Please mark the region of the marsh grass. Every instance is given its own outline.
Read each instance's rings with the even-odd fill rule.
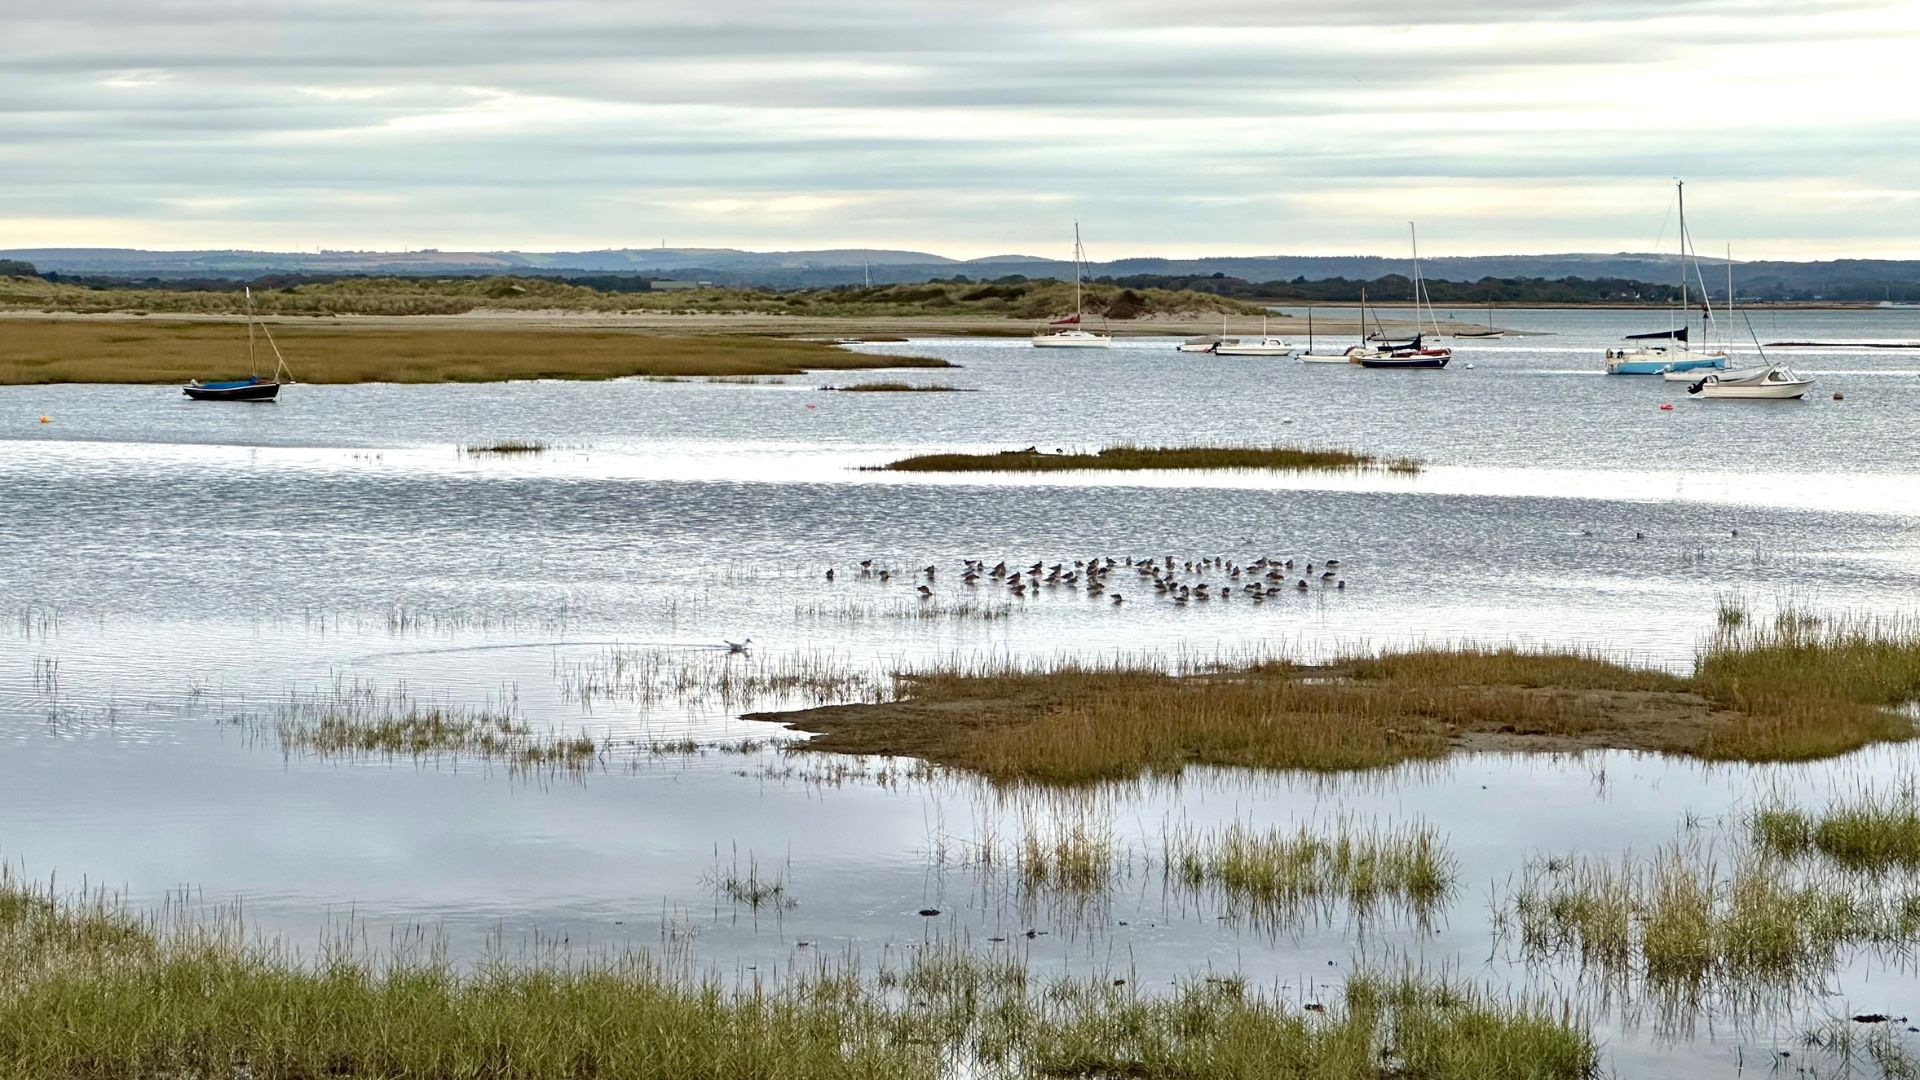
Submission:
[[[1085,812],[1042,824],[1029,820],[1023,827],[1014,862],[1022,888],[1031,893],[1047,892],[1084,896],[1105,893],[1114,877],[1120,857],[1117,841],[1110,824]]]
[[[1418,472],[1421,465],[1409,459],[1386,460],[1352,451],[1279,446],[1175,447],[1114,446],[1091,453],[1046,453],[1031,449],[984,454],[955,453],[918,455],[873,468],[879,471],[966,472],[1048,472],[1077,470],[1262,469],[1303,470],[1344,470],[1389,467],[1398,472]]]
[[[535,732],[516,715],[512,705],[472,707],[420,701],[403,687],[384,691],[367,682],[341,680],[325,691],[290,694],[277,708],[274,729],[283,752],[307,752],[322,757],[465,757],[502,763],[515,770],[561,769],[576,774],[598,765],[601,747],[585,734],[565,735]]]
[[[1865,1075],[1876,1075],[1886,1080],[1913,1080],[1920,1077],[1920,1061],[1902,1041],[1890,1024],[1859,1024],[1846,1017],[1838,1017],[1807,1029],[1800,1037],[1801,1046],[1830,1060],[1838,1067],[1837,1075],[1852,1076],[1858,1070]]]
[[[1699,651],[1692,683],[1695,690],[1737,717],[1707,735],[1698,750],[1702,757],[1747,760],[1799,760],[1831,756],[1877,741],[1900,741],[1915,737],[1913,719],[1895,710],[1920,697],[1920,624],[1913,620],[1817,615],[1790,605],[1766,623],[1748,625],[1716,635]]]
[[[788,887],[788,874],[785,868],[763,871],[756,856],[749,854],[746,868],[742,870],[736,850],[731,866],[723,869],[716,865],[710,881],[717,895],[756,911],[763,909],[786,910],[798,906]]]
[[[1788,807],[1775,800],[1758,807],[1748,817],[1748,828],[1754,843],[1764,850],[1788,858],[1798,858],[1814,852],[1847,870],[1876,874],[1893,870],[1920,870],[1920,793],[1910,779],[1888,794],[1864,791],[1848,799],[1835,799],[1817,813]]]
[[[1341,901],[1362,915],[1384,904],[1397,905],[1422,918],[1433,915],[1457,886],[1457,863],[1429,826],[1377,827],[1342,819],[1319,831],[1305,826],[1260,828],[1238,821],[1214,832],[1172,831],[1163,839],[1163,865],[1170,881],[1192,892],[1217,888],[1232,907],[1262,922],[1289,922],[1303,910],[1328,901]]]
[[[943,360],[853,352],[823,343],[748,336],[671,336],[624,330],[444,327],[396,329],[284,323],[273,330],[295,378],[302,383],[400,383],[487,382],[533,379],[608,379],[635,376],[770,376],[822,371],[951,367]],[[238,323],[128,323],[77,320],[0,320],[0,385],[71,383],[181,383],[190,378],[247,374],[246,328]]]
[[[549,449],[547,445],[536,441],[504,440],[491,444],[477,445],[471,444],[463,447],[461,452],[471,455],[506,455],[539,454]]]
[[[1652,986],[1693,999],[1703,992],[1768,986],[1813,986],[1833,968],[1840,949],[1868,945],[1903,950],[1920,937],[1920,893],[1895,890],[1861,890],[1854,881],[1830,873],[1792,874],[1762,852],[1737,848],[1723,856],[1696,845],[1663,846],[1651,858],[1533,860],[1498,921],[1516,926],[1523,953],[1532,958],[1569,955],[1614,981],[1642,977]]]
[[[956,1071],[1007,1077],[1252,1078],[1294,1074],[1337,1080],[1586,1080],[1598,1063],[1584,1019],[1539,1000],[1502,998],[1441,978],[1415,973],[1355,975],[1319,1012],[1248,988],[1240,979],[1195,980],[1163,996],[1144,996],[1104,975],[1037,980],[1007,951],[984,955],[938,943],[863,978],[857,959],[729,984],[639,951],[513,955],[497,949],[473,966],[456,965],[435,947],[377,958],[350,933],[329,934],[312,955],[252,931],[231,915],[203,921],[178,912],[137,915],[103,892],[68,898],[0,871],[0,1067],[9,1080],[132,1080],[148,1078],[487,1077],[541,1080],[778,1077],[794,1080],[935,1080]]]
[[[1002,620],[1011,616],[1015,609],[1010,601],[945,600],[907,601],[880,603],[841,599],[831,603],[812,602],[794,605],[794,619],[807,622],[855,624],[879,620],[986,622]]]
[[[874,381],[840,386],[821,387],[822,391],[851,392],[901,393],[942,392],[958,392],[958,388],[943,384],[918,384],[899,381]]]
[[[1082,784],[1177,772],[1190,765],[1333,771],[1382,768],[1445,756],[1460,747],[1508,750],[1633,749],[1725,760],[1791,761],[1833,756],[1873,743],[1914,738],[1915,721],[1895,707],[1920,695],[1920,627],[1905,623],[1849,623],[1788,613],[1782,620],[1711,639],[1690,677],[1618,663],[1595,654],[1465,646],[1418,648],[1344,658],[1309,668],[1266,657],[1181,666],[1149,657],[1026,663],[949,664],[895,675],[891,701],[757,717],[820,733],[811,750],[908,755],[975,771],[999,783]]]
[[[584,660],[566,660],[556,654],[550,667],[564,699],[585,706],[606,703],[634,703],[650,706],[665,701],[696,705],[712,703],[743,710],[760,704],[796,701],[816,705],[832,702],[878,702],[891,697],[891,683],[876,667],[851,664],[835,654],[811,650],[767,655],[729,655],[725,649],[671,647],[611,646]]]

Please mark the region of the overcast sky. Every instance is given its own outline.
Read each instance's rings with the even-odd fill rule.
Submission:
[[[1920,257],[1920,1],[1553,0],[803,0],[0,0],[0,246],[528,249],[670,246],[915,248],[964,258],[1010,252],[1065,256],[1077,216],[1093,259],[1140,255],[1404,253],[1407,219],[1420,221],[1423,254],[1642,250],[1671,245],[1671,177],[1686,177],[1691,230],[1704,250],[1732,243],[1736,258]]]

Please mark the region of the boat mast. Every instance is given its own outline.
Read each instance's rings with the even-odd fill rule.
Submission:
[[[1077,219],[1074,224],[1075,241],[1074,248],[1075,277],[1076,313],[1075,325],[1079,326],[1082,321],[1082,299],[1081,266],[1083,251]]]
[[[1679,266],[1680,293],[1679,300],[1681,325],[1683,329],[1690,318],[1690,311],[1687,298],[1686,231],[1684,212],[1684,181],[1676,177],[1678,216],[1679,246],[1680,251]],[[1686,348],[1685,342],[1675,341],[1670,334],[1669,341],[1670,345],[1677,345],[1681,348]],[[1670,329],[1674,323],[1670,317]]]
[[[255,347],[255,319],[250,286],[244,288],[247,313],[249,371],[257,376],[257,363]]]
[[[1421,323],[1422,303],[1426,293],[1418,256],[1417,233],[1414,222],[1409,221],[1410,236],[1412,243],[1414,302],[1415,306],[1414,321],[1417,334]],[[1425,301],[1426,312],[1436,337],[1442,336],[1429,299]]]

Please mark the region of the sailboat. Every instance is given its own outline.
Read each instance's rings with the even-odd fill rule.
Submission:
[[[1456,331],[1453,336],[1457,338],[1468,338],[1478,340],[1495,340],[1503,337],[1504,331],[1494,327],[1494,305],[1490,303],[1488,309],[1488,322],[1485,330],[1466,330]]]
[[[1367,367],[1392,368],[1445,368],[1452,355],[1452,349],[1442,346],[1429,346],[1424,343],[1425,331],[1420,329],[1423,320],[1431,325],[1435,337],[1442,336],[1420,268],[1417,244],[1417,233],[1413,222],[1409,222],[1413,268],[1412,272],[1415,332],[1410,338],[1388,340],[1382,332],[1368,339],[1375,345],[1370,351],[1354,352],[1354,362]]]
[[[1315,352],[1315,339],[1313,317],[1313,312],[1310,307],[1307,312],[1308,334],[1309,340],[1307,350],[1299,355],[1298,359],[1304,363],[1350,365],[1354,363],[1352,355],[1356,349],[1366,350],[1367,346],[1363,343],[1357,346],[1350,346],[1347,350],[1333,354],[1319,354]],[[1364,333],[1364,307],[1363,305],[1362,328]]]
[[[191,380],[181,389],[189,399],[197,401],[275,401],[281,386],[290,384],[294,381],[266,326],[256,318],[249,287],[246,291],[249,364],[255,368],[256,374],[244,379],[217,380],[211,381]],[[276,367],[272,378],[262,378],[257,373],[256,342],[256,328],[268,343],[276,359]]]
[[[1605,353],[1605,369],[1608,374],[1658,374],[1709,369],[1724,369],[1728,362],[1725,350],[1694,354],[1688,348],[1689,326],[1684,323],[1664,331],[1626,335],[1627,346],[1609,349]],[[1675,180],[1679,213],[1680,283],[1679,309],[1684,320],[1690,311],[1688,296],[1689,242],[1684,213],[1684,181]],[[1700,291],[1704,316],[1703,327],[1712,321],[1712,312],[1703,282]],[[1653,341],[1666,341],[1664,345],[1640,344]]]
[[[1262,336],[1258,341],[1250,342],[1237,339],[1222,339],[1213,351],[1218,355],[1229,356],[1270,356],[1291,357],[1298,351],[1297,347],[1285,340],[1267,335],[1267,317],[1263,315],[1262,324]]]
[[[1097,334],[1079,328],[1084,318],[1082,272],[1084,253],[1077,220],[1074,227],[1075,311],[1072,316],[1050,321],[1046,330],[1035,333],[1030,342],[1034,347],[1070,348],[1106,348],[1112,344],[1111,334]]]

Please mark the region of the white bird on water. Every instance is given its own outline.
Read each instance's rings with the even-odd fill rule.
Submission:
[[[729,654],[747,654],[752,643],[752,639],[750,637],[740,642],[735,642],[723,639]]]

